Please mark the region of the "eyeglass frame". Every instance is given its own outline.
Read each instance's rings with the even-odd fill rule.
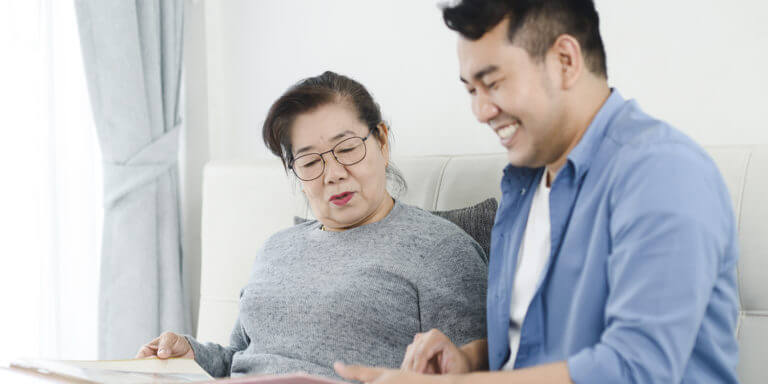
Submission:
[[[347,138],[334,145],[330,150],[320,153],[307,153],[292,159],[291,160],[288,166],[298,179],[304,181],[310,181],[318,179],[324,174],[327,162],[326,161],[324,155],[328,153],[331,153],[334,159],[343,166],[349,166],[357,164],[364,160],[367,155],[367,147],[365,144],[368,138],[370,137],[374,130],[369,130],[369,133],[365,137],[353,136]],[[343,163],[339,160],[334,151],[340,144],[352,139],[361,139],[364,147],[364,154],[360,159],[352,163],[346,164]],[[323,165],[321,172],[316,177],[309,179],[304,179],[300,177],[294,168],[294,165],[297,159],[313,155],[319,155]]]

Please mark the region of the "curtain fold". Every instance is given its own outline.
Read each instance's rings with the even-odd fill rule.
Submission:
[[[104,163],[104,216],[100,279],[98,348],[100,360],[132,357],[140,346],[165,331],[188,333],[191,327],[183,294],[177,159],[178,153],[179,99],[182,60],[183,0],[75,0],[77,18],[89,92]]]

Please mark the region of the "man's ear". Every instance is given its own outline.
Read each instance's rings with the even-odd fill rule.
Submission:
[[[390,149],[388,137],[388,131],[389,129],[385,122],[380,122],[377,126],[378,132],[377,136],[383,156],[387,165],[389,164]]]
[[[547,59],[552,69],[559,77],[560,86],[566,90],[571,88],[576,84],[583,74],[585,65],[581,47],[577,39],[572,36],[567,34],[563,34],[558,37],[547,54]]]

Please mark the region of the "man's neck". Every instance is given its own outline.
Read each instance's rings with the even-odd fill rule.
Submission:
[[[579,143],[597,114],[610,96],[611,91],[607,84],[603,80],[600,84],[593,87],[589,90],[581,93],[578,97],[574,97],[568,114],[569,118],[564,123],[568,125],[560,132],[573,132],[567,148],[557,160],[551,163],[546,165],[546,169],[547,185],[550,186],[559,172],[565,164],[570,153]]]

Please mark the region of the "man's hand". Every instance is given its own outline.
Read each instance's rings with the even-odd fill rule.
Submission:
[[[483,348],[459,348],[444,334],[438,330],[433,329],[425,333],[416,334],[413,341],[407,348],[405,356],[401,366],[402,370],[431,374],[461,374],[480,369],[479,362],[486,360],[481,356],[471,356],[471,354],[478,354],[487,353]]]
[[[358,366],[347,366],[337,362],[334,366],[337,373],[345,379],[350,380],[355,380],[371,384],[460,384],[464,383],[481,384],[501,384],[518,383],[541,384],[572,384],[567,364],[565,361],[553,363],[510,371],[478,372],[462,375],[425,375],[407,371]]]
[[[434,376],[422,375],[407,371],[360,366],[348,366],[338,362],[334,364],[334,368],[339,375],[347,380],[354,380],[371,384],[443,384],[447,383],[447,376]]]

